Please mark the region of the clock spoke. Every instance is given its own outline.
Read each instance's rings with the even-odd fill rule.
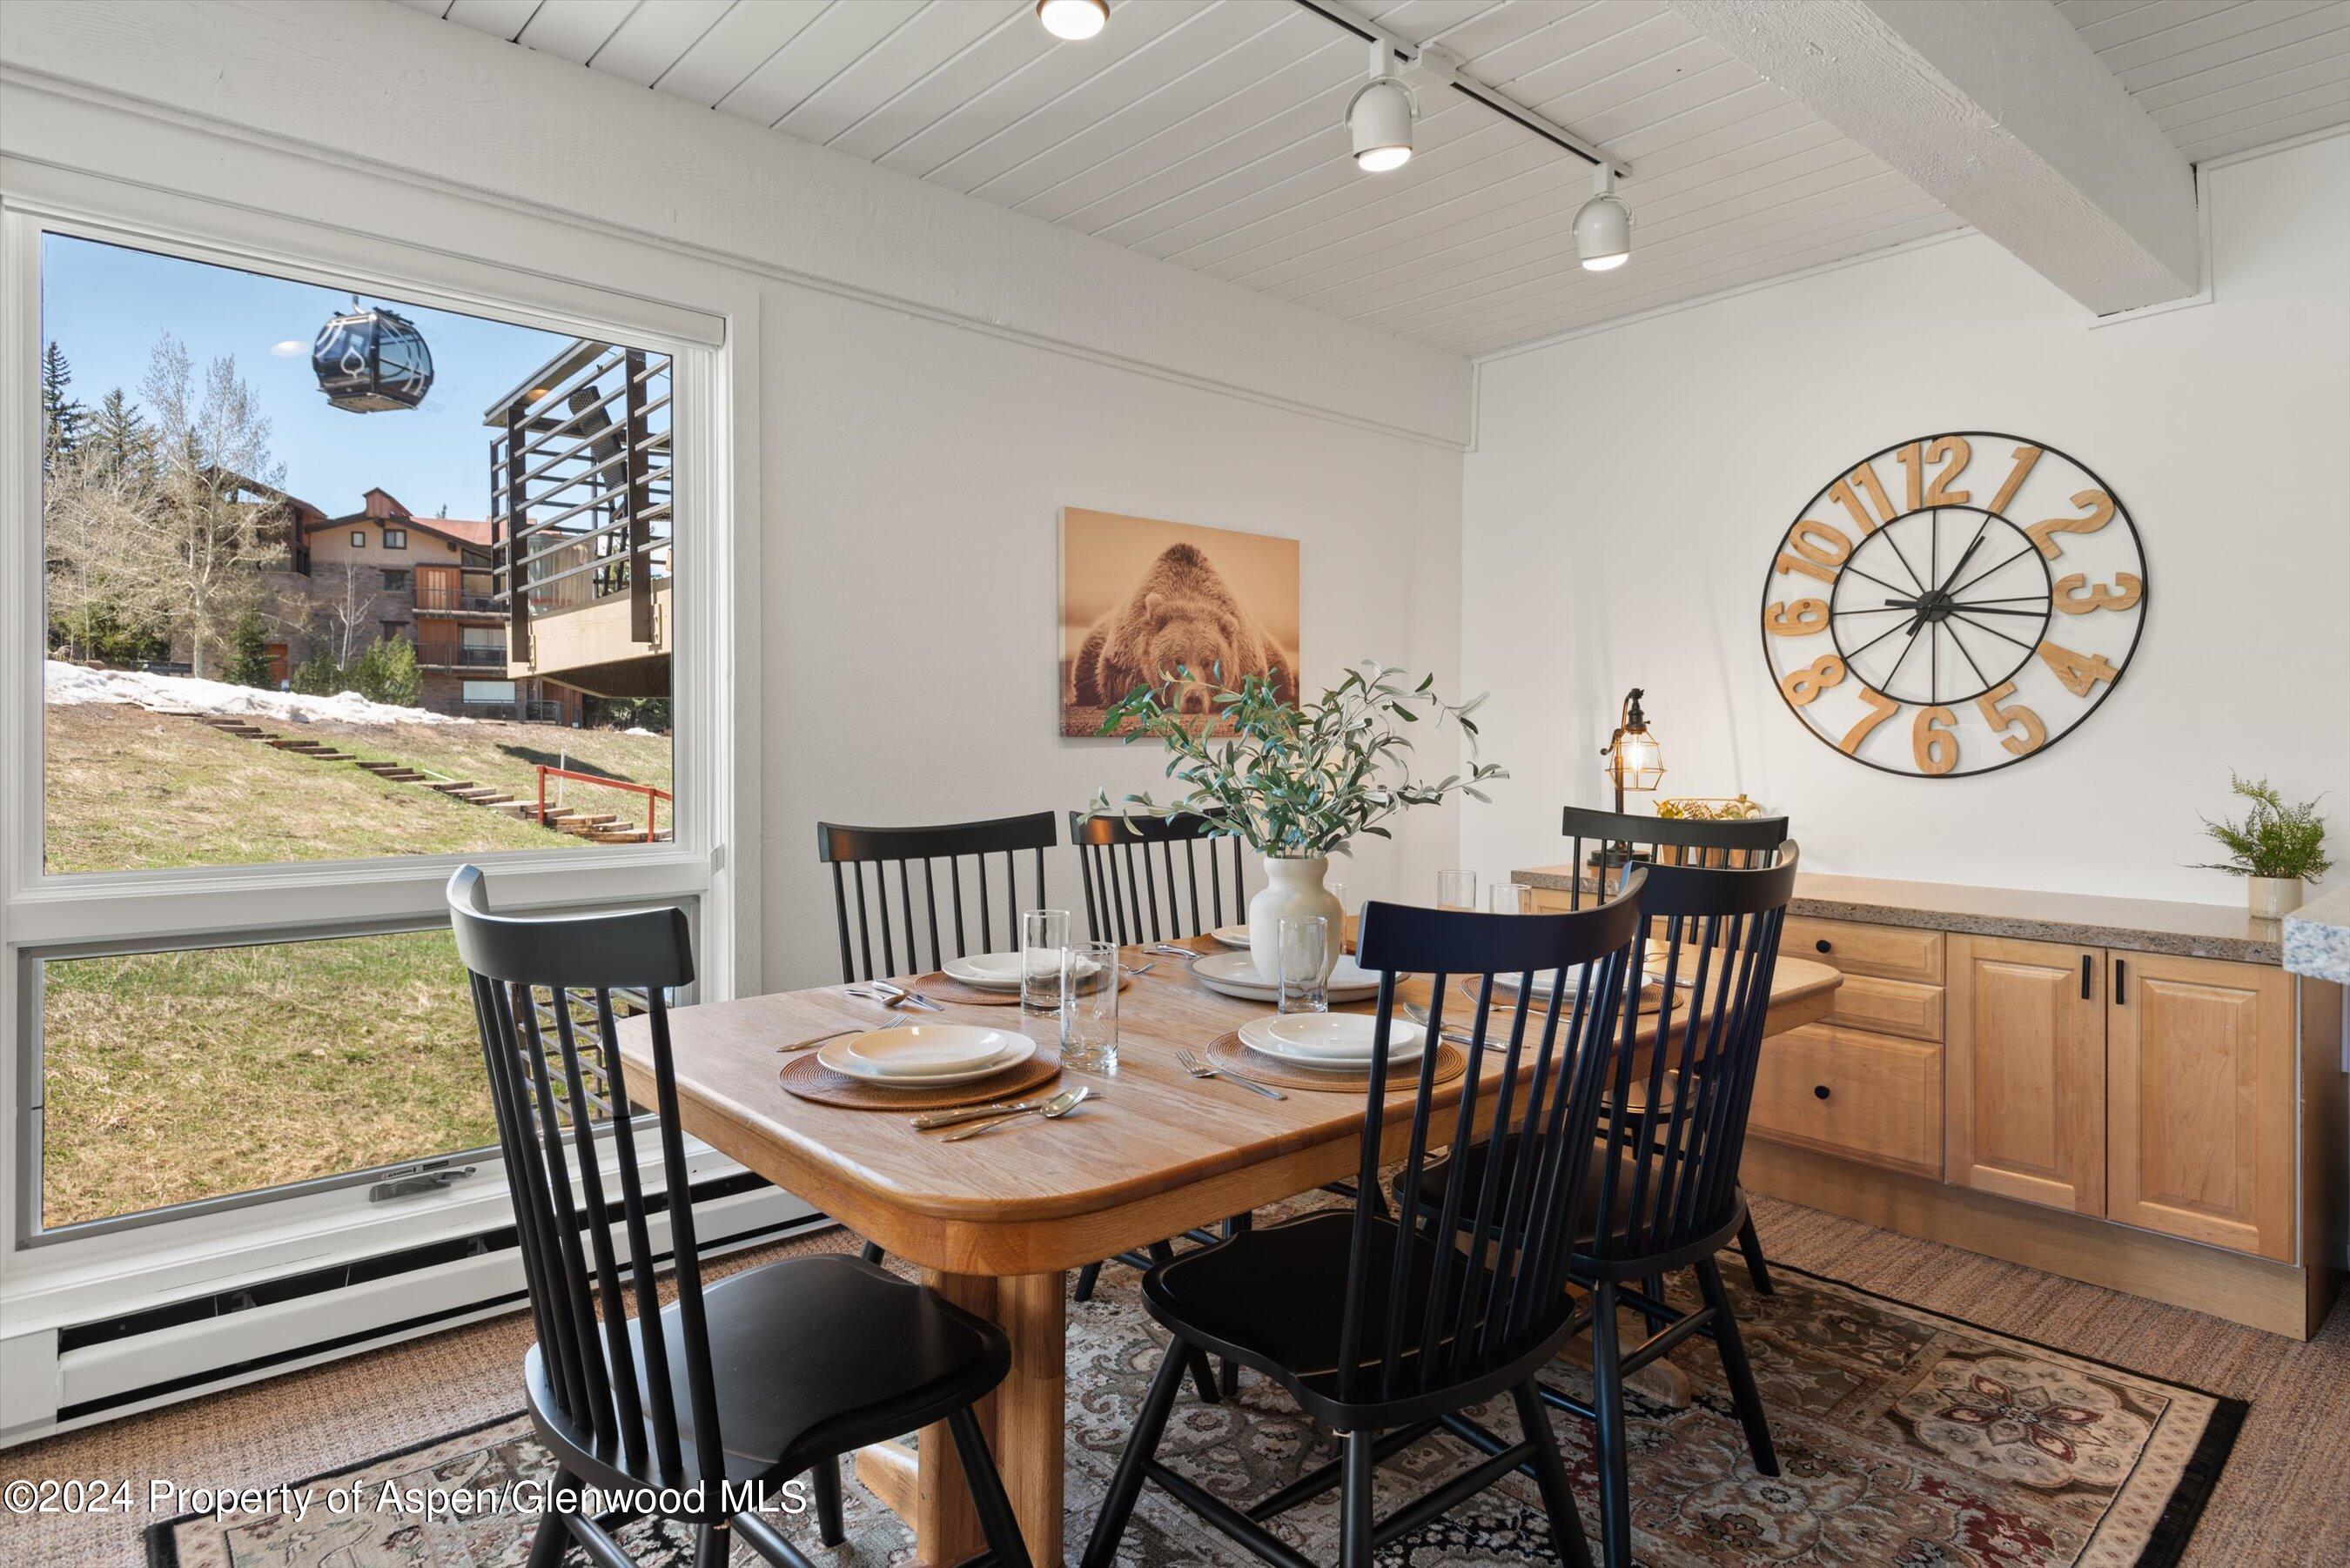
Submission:
[[[2034,553],[2036,547],[2028,544],[2018,551],[1949,590],[1953,597],[2015,561]],[[1954,577],[1958,568],[1954,568]]]
[[[1903,551],[1898,538],[1888,525],[1883,532],[1887,544],[1914,584],[1918,594],[1922,595],[1928,592],[1927,580],[1919,576]]]
[[[1909,654],[1915,649],[1917,634],[1917,623],[1913,621],[1908,628],[1908,639],[1879,689],[1887,691],[1887,695],[1892,695],[1890,688]]]
[[[1889,637],[1900,632],[1904,627],[1898,622],[1845,657],[1848,668],[1856,659]]]
[[[1966,646],[1956,627],[1952,625],[1949,629],[1953,642],[1977,679],[1987,689],[1993,684]]]
[[[1847,563],[1843,569],[1846,573],[1857,576],[1877,584],[1891,593],[1898,594],[1903,592],[1898,587],[1859,568],[1851,566]]]
[[[2030,618],[2043,618],[2045,612],[2044,608],[2039,611],[1995,607],[1991,607],[1983,603],[1959,603],[1950,607],[1953,613],[1970,612],[1979,614],[2013,616]]]
[[[1971,617],[1961,614],[1959,618],[1980,630],[1999,638],[2026,650],[2032,650],[2035,646],[2014,638],[1994,627],[1977,622]]]

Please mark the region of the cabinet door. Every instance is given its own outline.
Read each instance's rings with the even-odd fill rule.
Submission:
[[[2091,1214],[2106,1212],[2106,1062],[2103,950],[1953,934],[1948,943],[1945,1180],[2009,1198]]]
[[[2280,969],[2214,961],[2116,951],[2108,1033],[2110,1217],[2116,1220],[2280,1260],[2293,1256],[2293,1033],[2292,979]]]

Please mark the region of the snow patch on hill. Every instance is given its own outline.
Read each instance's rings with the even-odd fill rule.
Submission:
[[[266,691],[206,680],[130,671],[95,670],[51,659],[45,664],[44,698],[48,706],[69,706],[94,703],[130,704],[151,709],[259,717],[292,723],[328,722],[360,724],[470,724],[471,719],[371,701],[354,691],[325,697]]]

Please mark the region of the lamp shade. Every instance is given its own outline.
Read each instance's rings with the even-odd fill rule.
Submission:
[[[1586,270],[1605,271],[1619,267],[1627,261],[1631,245],[1632,215],[1627,204],[1612,194],[1596,194],[1586,202],[1577,213],[1572,225],[1579,260]]]
[[[1656,789],[1664,773],[1660,748],[1655,737],[1645,731],[1622,732],[1611,745],[1603,768],[1614,784],[1627,791],[1646,792]]]

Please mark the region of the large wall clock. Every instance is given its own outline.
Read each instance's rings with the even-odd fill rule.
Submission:
[[[1762,594],[1762,642],[1772,676],[1791,712],[1820,740],[1854,760],[1887,772],[1937,778],[1985,773],[2034,756],[2077,728],[2123,680],[2145,622],[2148,576],[2135,524],[2109,486],[2084,464],[2041,441],[1972,430],[1922,437],[1878,451],[1833,478],[1799,513],[1775,548]]]

